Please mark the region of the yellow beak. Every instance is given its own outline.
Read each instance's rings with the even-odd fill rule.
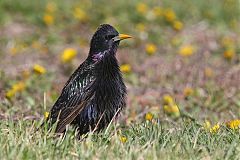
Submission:
[[[119,39],[121,40],[125,39],[132,38],[132,36],[125,34],[119,34]]]
[[[112,39],[115,41],[120,41],[124,39],[132,38],[132,36],[125,34],[120,34]]]

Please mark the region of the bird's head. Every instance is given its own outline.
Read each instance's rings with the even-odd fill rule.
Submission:
[[[97,30],[94,34],[91,40],[90,49],[90,55],[97,60],[98,59],[100,59],[106,55],[104,54],[115,54],[117,50],[119,44],[121,40],[129,38],[131,38],[131,36],[124,34],[119,34],[117,30],[115,28],[108,24],[103,24],[99,26]]]

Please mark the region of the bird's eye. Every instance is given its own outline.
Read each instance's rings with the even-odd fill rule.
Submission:
[[[115,37],[115,35],[106,35],[105,38],[107,40],[109,40]]]

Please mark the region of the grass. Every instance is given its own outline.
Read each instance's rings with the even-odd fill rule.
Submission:
[[[118,159],[217,159],[222,156],[222,159],[237,159],[240,157],[239,150],[239,139],[240,141],[239,131],[230,131],[226,128],[222,128],[220,132],[213,134],[206,131],[201,127],[193,122],[187,122],[183,121],[178,124],[171,123],[167,124],[163,122],[155,123],[148,121],[122,128],[121,126],[112,125],[110,130],[101,133],[97,135],[91,133],[85,138],[80,141],[75,138],[74,131],[70,129],[63,138],[56,137],[53,133],[45,132],[35,132],[34,124],[22,121],[16,122],[11,121],[1,123],[1,134],[0,139],[1,157],[4,159],[60,159],[113,159],[111,158]],[[127,142],[122,142],[119,138],[123,136],[127,138]]]
[[[96,1],[82,0],[77,2],[72,0],[66,1],[54,0],[50,2],[44,0],[37,2],[26,0],[0,0],[0,7],[0,148],[0,159],[236,159],[240,159],[239,129],[231,129],[226,126],[226,122],[236,119],[240,119],[240,65],[240,34],[239,30],[240,14],[240,0],[229,0],[193,1],[189,0],[179,1],[175,0],[149,1],[123,1],[113,0],[110,8],[109,1],[103,0]],[[120,32],[132,35],[134,39],[121,43],[117,56],[120,65],[125,64],[124,79],[128,89],[127,107],[117,121],[99,134],[91,133],[85,138],[78,140],[73,129],[69,128],[65,136],[60,137],[51,132],[45,131],[36,131],[45,112],[49,110],[59,95],[64,84],[72,73],[86,57],[88,53],[90,39],[98,25],[103,23],[109,23],[116,27]],[[68,62],[62,62],[61,56],[68,47],[79,53]],[[171,107],[163,98],[169,94],[175,106],[175,113],[167,112],[166,108]],[[34,71],[34,64],[42,65],[46,72]],[[220,124],[220,129],[213,130],[216,124]],[[10,90],[14,91],[13,95],[7,96]],[[210,126],[206,126],[206,121],[210,121]],[[44,15],[48,15],[48,20],[44,19]],[[236,128],[240,127],[238,123]]]

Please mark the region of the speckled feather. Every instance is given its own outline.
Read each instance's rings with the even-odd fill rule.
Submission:
[[[60,96],[51,109],[50,118],[51,125],[58,120],[56,132],[63,132],[67,124],[72,124],[77,127],[80,135],[84,134],[92,130],[99,131],[108,125],[113,118],[126,106],[125,100],[126,96],[126,88],[124,84],[117,60],[115,56],[119,42],[115,43],[109,42],[103,38],[110,35],[118,36],[118,33],[112,26],[104,24],[106,25],[101,25],[93,36],[91,43],[89,55],[86,59],[71,76],[65,85]]]

